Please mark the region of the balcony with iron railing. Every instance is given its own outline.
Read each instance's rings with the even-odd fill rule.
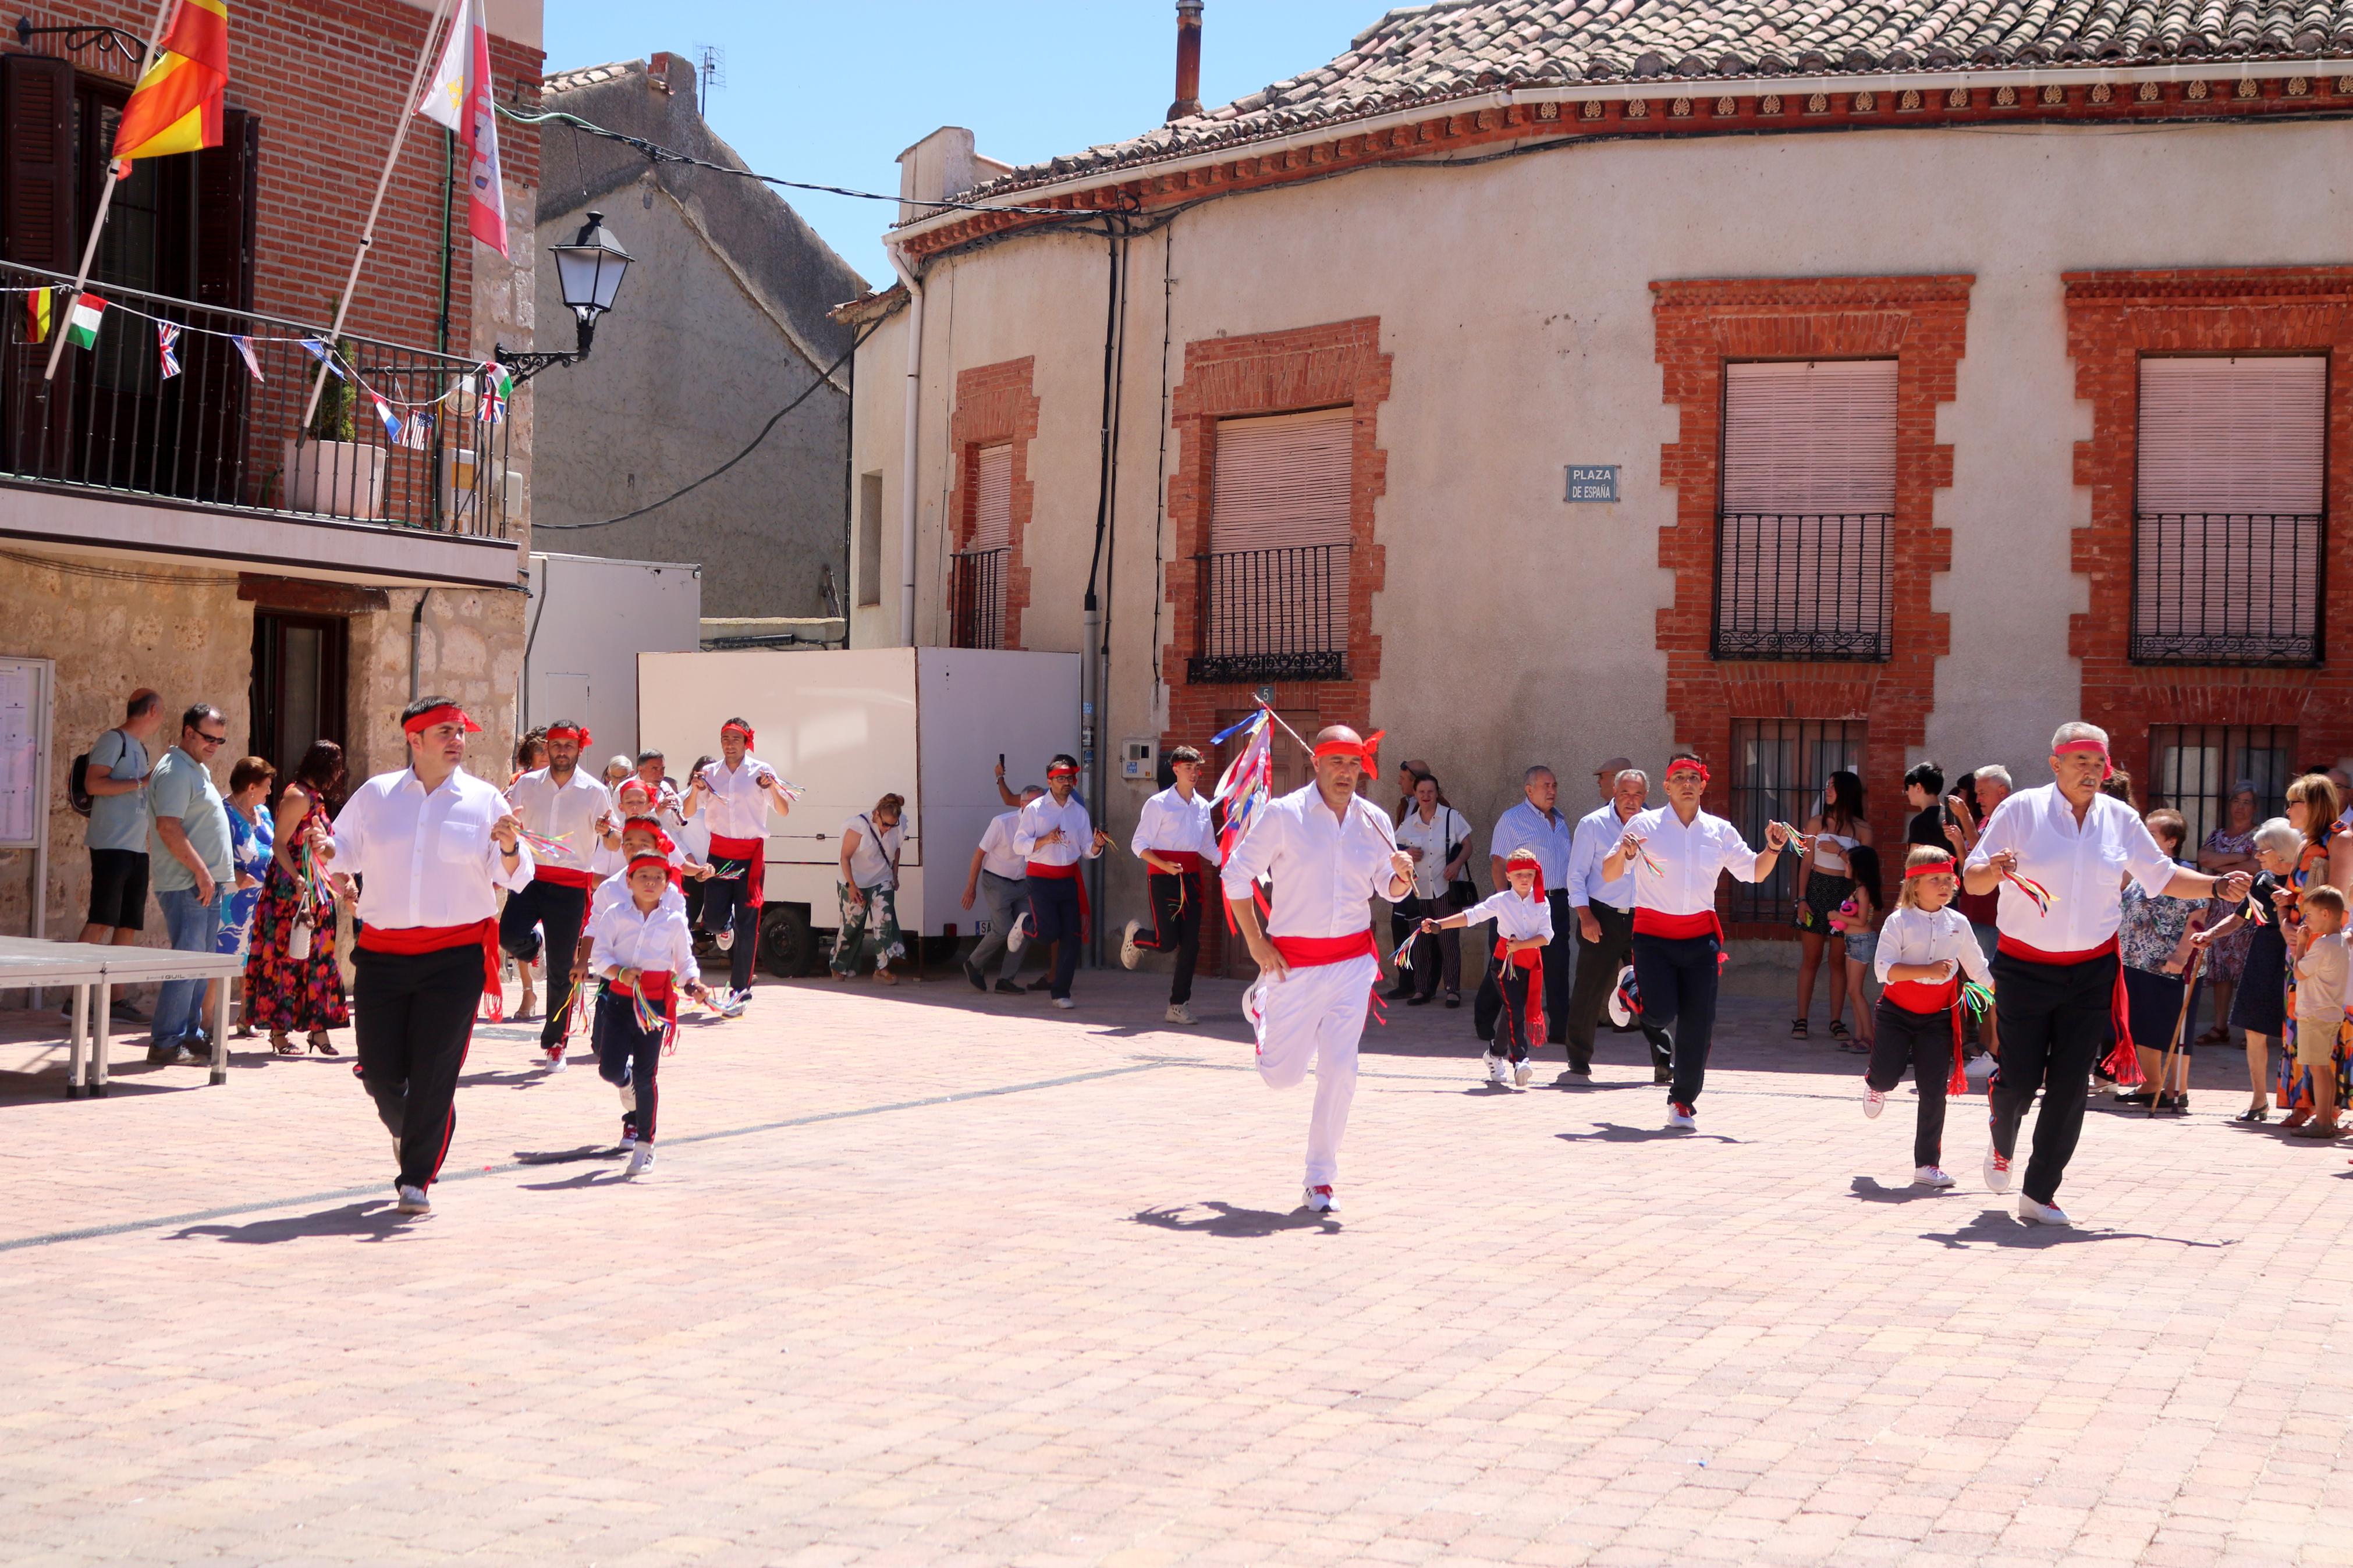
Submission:
[[[2136,519],[2135,585],[2129,658],[2136,663],[2159,665],[2313,666],[2322,662],[2320,612],[2324,575],[2325,517],[2316,514],[2212,512],[2205,513],[2142,513]]]
[[[1199,651],[1187,659],[1187,681],[1196,684],[1347,679],[1347,653],[1350,545],[1342,543],[1207,553],[1196,557],[1200,610]]]
[[[952,557],[950,646],[964,648],[999,648],[1003,647],[1007,546],[959,552]]]
[[[381,579],[512,584],[516,580],[507,469],[512,426],[493,377],[477,362],[348,333],[331,347],[322,327],[103,284],[89,289],[107,301],[90,347],[68,341],[49,378],[50,342],[34,341],[32,301],[49,289],[52,335],[71,330],[69,278],[0,262],[0,537],[205,555],[226,563]],[[332,363],[321,416],[304,424],[313,377]]]
[[[1883,661],[1892,657],[1891,515],[1887,513],[1725,513],[1718,519],[1717,578],[1712,646],[1713,657],[1720,660]]]

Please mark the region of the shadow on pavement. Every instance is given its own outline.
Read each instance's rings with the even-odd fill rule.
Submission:
[[[1922,1233],[1921,1239],[1937,1241],[1948,1249],[1965,1250],[1978,1245],[2030,1249],[2042,1249],[2085,1243],[2136,1239],[2163,1242],[2203,1249],[2216,1249],[2236,1244],[2232,1241],[2200,1241],[2147,1234],[2040,1226],[2019,1220],[2000,1209],[1986,1209],[1960,1229],[1944,1233]]]
[[[165,1239],[215,1239],[227,1244],[266,1245],[310,1237],[349,1237],[370,1241],[388,1240],[409,1227],[417,1216],[400,1215],[389,1199],[366,1200],[306,1215],[259,1220],[243,1225],[195,1225],[172,1233]]]
[[[1131,1217],[1134,1223],[1171,1231],[1229,1237],[1261,1237],[1286,1231],[1307,1231],[1336,1235],[1341,1228],[1338,1217],[1301,1209],[1282,1213],[1240,1208],[1222,1202],[1142,1210]],[[1181,1218],[1188,1207],[1210,1211],[1207,1217]]]
[[[616,1184],[628,1184],[628,1179],[620,1166],[600,1166],[557,1182],[539,1184],[522,1184],[522,1190],[537,1192],[553,1192],[582,1189]]]
[[[1952,1195],[1950,1189],[1931,1188],[1910,1184],[1891,1187],[1883,1184],[1873,1178],[1859,1176],[1852,1180],[1851,1195],[1867,1202],[1888,1205],[1947,1198]]]
[[[518,1164],[525,1166],[553,1165],[588,1160],[601,1160],[617,1157],[621,1151],[612,1144],[578,1145],[571,1150],[538,1152],[534,1151],[516,1151],[512,1157]]]
[[[1642,1142],[1656,1141],[1710,1141],[1731,1144],[1742,1144],[1745,1141],[1724,1135],[1681,1129],[1632,1127],[1605,1121],[1595,1123],[1596,1131],[1584,1133],[1556,1132],[1556,1137],[1565,1142]]]

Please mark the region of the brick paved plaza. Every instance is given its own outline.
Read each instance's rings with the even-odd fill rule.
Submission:
[[[1876,1123],[1859,1113],[1856,1058],[1783,1041],[1779,997],[1731,1003],[1697,1136],[1669,1137],[1633,1036],[1608,1038],[1594,1088],[1501,1093],[1480,1088],[1465,1011],[1415,1010],[1371,1036],[1333,1222],[1296,1211],[1307,1095],[1259,1086],[1229,982],[1203,985],[1201,1031],[1163,1031],[1155,976],[1082,973],[1076,1014],[975,994],[955,977],[893,993],[812,983],[765,990],[743,1023],[691,1025],[664,1073],[662,1161],[642,1183],[618,1181],[613,1096],[585,1058],[551,1079],[512,1026],[478,1034],[438,1212],[411,1224],[391,1214],[387,1144],[345,1066],[240,1053],[227,1085],[136,1062],[127,1042],[110,1100],[66,1102],[53,1052],[0,1046],[0,1268],[10,1322],[0,1426],[0,1559],[31,1563],[1006,1564],[1231,1563],[2320,1563],[2352,1561],[2345,1155],[2227,1121],[2244,1100],[2237,1053],[2200,1058],[2194,1115],[2179,1121],[2095,1112],[2063,1198],[2081,1229],[2028,1231],[1978,1184],[1982,1099],[1957,1110],[1947,1153],[1959,1189],[1934,1196],[1908,1187],[1909,1087]]]

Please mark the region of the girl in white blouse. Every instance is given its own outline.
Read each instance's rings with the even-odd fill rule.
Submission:
[[[1423,918],[1419,930],[1425,934],[1492,920],[1497,924],[1496,963],[1484,980],[1473,1011],[1479,1037],[1490,1043],[1483,1058],[1489,1084],[1497,1088],[1525,1087],[1534,1074],[1529,1058],[1545,1037],[1540,952],[1554,936],[1549,905],[1543,888],[1540,863],[1533,849],[1515,849],[1506,862],[1507,887],[1469,909],[1438,919]]]
[[[1888,913],[1878,933],[1873,966],[1884,988],[1875,1012],[1875,1038],[1866,1076],[1865,1115],[1877,1118],[1907,1065],[1914,1072],[1918,1099],[1914,1150],[1916,1185],[1942,1188],[1955,1184],[1939,1163],[1947,1095],[1967,1090],[1960,1068],[1960,1006],[1964,976],[1985,985],[1990,972],[1966,919],[1949,905],[1957,889],[1957,866],[1947,850],[1919,845],[1909,851],[1898,906]]]

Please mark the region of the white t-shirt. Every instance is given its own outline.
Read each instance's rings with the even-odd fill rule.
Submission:
[[[1027,877],[1027,861],[1014,850],[1013,834],[1020,814],[1018,809],[1005,812],[991,819],[982,836],[978,846],[983,858],[982,869],[1002,879],[1019,880]]]

